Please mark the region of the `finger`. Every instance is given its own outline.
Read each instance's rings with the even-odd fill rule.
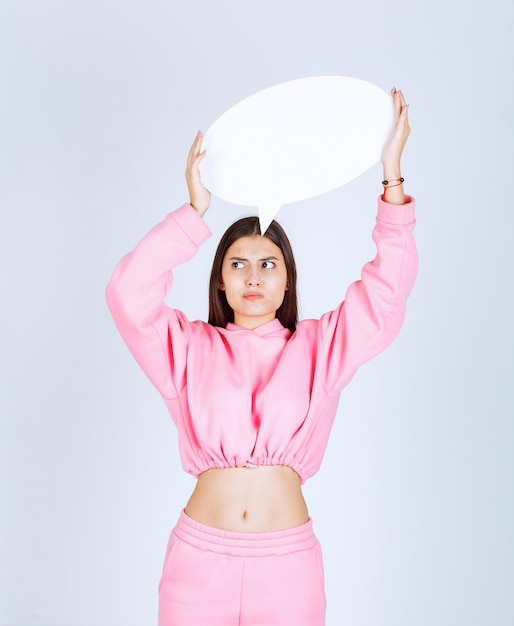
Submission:
[[[394,88],[391,90],[393,101],[393,103],[395,111],[395,115],[396,121],[401,113],[401,109],[400,92]]]
[[[405,97],[404,99],[403,94],[401,94],[400,103],[401,109],[401,113],[403,117],[407,117],[407,115],[409,110],[409,106],[405,101]]]
[[[402,111],[404,107],[408,106],[405,100],[405,99],[404,95],[402,91],[399,91],[399,101],[402,108]]]
[[[199,164],[205,157],[207,153],[207,151],[205,150],[195,155],[191,162],[192,168],[196,168]]]
[[[188,160],[193,160],[198,154],[199,153],[203,136],[201,131],[198,131],[198,132],[190,149],[188,156]]]
[[[409,105],[405,103],[402,107],[401,113],[400,115],[400,119],[404,125],[408,125],[408,117]]]

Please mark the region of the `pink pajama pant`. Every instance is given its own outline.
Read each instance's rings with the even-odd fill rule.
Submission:
[[[159,626],[323,626],[325,613],[324,577],[320,545],[312,530],[312,521],[287,530],[259,533],[241,533],[221,530],[203,525],[182,513],[170,537],[159,588]]]

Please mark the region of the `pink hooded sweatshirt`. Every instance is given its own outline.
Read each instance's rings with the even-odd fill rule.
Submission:
[[[205,223],[188,203],[171,213],[148,233],[133,250],[118,263],[107,289],[107,302],[119,331],[135,358],[162,396],[177,427],[181,460],[185,470],[196,477],[208,469],[265,465],[287,465],[298,473],[302,483],[319,469],[336,412],[341,391],[352,378],[359,366],[387,347],[398,333],[404,319],[406,300],[414,282],[417,268],[417,256],[412,234],[415,224],[413,199],[407,195],[405,205],[391,205],[379,199],[377,221],[372,235],[378,250],[375,259],[364,266],[361,279],[352,283],[340,305],[320,318],[301,321],[293,334],[276,319],[252,331],[230,323],[223,329],[200,321],[190,322],[183,313],[166,305],[164,299],[172,284],[172,268],[191,258],[211,233]]]

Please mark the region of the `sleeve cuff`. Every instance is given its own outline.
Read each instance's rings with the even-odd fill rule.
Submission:
[[[211,232],[203,219],[198,214],[195,210],[189,203],[186,203],[179,208],[168,215],[168,217],[174,220],[177,224],[196,246],[199,246],[211,236]]]
[[[401,205],[390,204],[384,201],[380,195],[378,199],[378,204],[377,221],[397,225],[403,225],[410,224],[415,222],[415,199],[411,196],[405,194],[405,204]]]

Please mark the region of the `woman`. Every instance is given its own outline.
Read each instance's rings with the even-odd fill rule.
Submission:
[[[384,349],[398,333],[417,266],[413,239],[414,203],[404,192],[399,161],[410,131],[406,105],[401,91],[391,90],[396,113],[395,127],[383,152],[384,186],[373,236],[377,247],[377,257],[363,268],[362,279],[351,285],[342,304],[319,319],[297,322],[296,273],[291,247],[281,227],[274,221],[263,237],[259,234],[257,218],[243,218],[230,227],[220,242],[211,273],[209,323],[188,321],[184,314],[162,302],[172,283],[171,268],[189,259],[210,233],[202,219],[210,204],[210,194],[201,181],[199,164],[206,154],[201,151],[202,134],[198,133],[190,152],[185,173],[191,201],[166,217],[118,264],[107,290],[108,303],[119,330],[138,362],[162,395],[178,428],[180,453],[185,470],[198,477],[197,485],[170,537],[160,585],[159,626],[324,625],[325,601],[321,554],[300,485],[319,469],[341,392],[360,365]]]

